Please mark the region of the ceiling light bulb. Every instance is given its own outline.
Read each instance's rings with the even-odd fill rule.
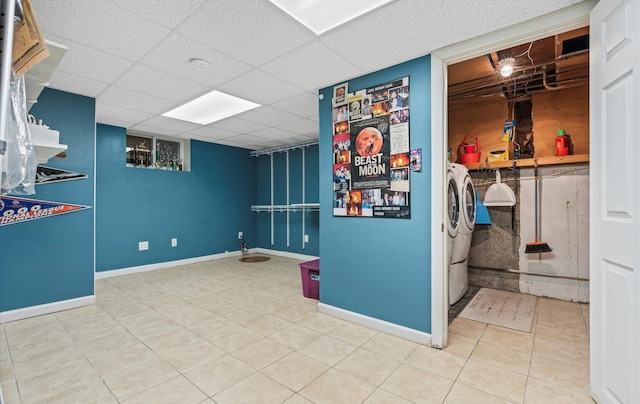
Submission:
[[[509,65],[506,65],[502,67],[500,72],[503,77],[509,77],[513,72],[513,67]]]
[[[504,59],[499,63],[501,67],[500,74],[504,77],[509,77],[513,72],[513,63],[516,61],[512,58],[507,58],[505,59]]]

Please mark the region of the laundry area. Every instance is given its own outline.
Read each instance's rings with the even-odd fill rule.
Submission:
[[[584,27],[453,64],[448,67],[448,124],[449,172],[448,223],[449,263],[449,300],[452,305],[449,322],[466,306],[481,287],[573,302],[589,303],[589,27]]]

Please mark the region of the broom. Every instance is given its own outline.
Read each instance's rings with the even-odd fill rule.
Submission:
[[[531,243],[527,243],[526,246],[525,253],[540,253],[551,252],[552,250],[546,242],[539,240],[539,224],[538,213],[539,203],[538,194],[539,180],[537,158],[534,161],[534,168],[535,190],[535,241]]]

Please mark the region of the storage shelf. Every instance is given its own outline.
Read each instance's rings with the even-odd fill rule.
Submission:
[[[471,164],[466,164],[466,167],[470,170],[488,169],[507,168],[512,168],[515,162],[516,167],[522,168],[523,167],[534,167],[534,160],[537,160],[539,166],[565,164],[589,162],[589,154],[581,154],[579,155],[555,156],[523,159],[515,160],[488,162],[475,163]]]
[[[292,211],[294,212],[298,210],[315,211],[319,211],[319,203],[299,203],[301,204],[279,205],[251,205],[251,211],[258,212],[283,212]]]
[[[37,102],[37,99],[45,87],[49,84],[49,80],[63,57],[67,51],[67,46],[51,41],[45,39],[46,45],[51,55],[31,68],[25,75],[25,90],[27,101],[27,110],[30,110],[33,105]]]

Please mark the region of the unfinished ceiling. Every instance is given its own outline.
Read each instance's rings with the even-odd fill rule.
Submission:
[[[550,91],[578,86],[588,85],[589,73],[589,56],[588,52],[589,40],[589,27],[579,29],[560,34],[485,55],[449,66],[448,72],[449,88],[448,94],[450,102],[481,100],[488,97],[501,96],[511,101],[524,99],[534,92],[543,91]],[[509,77],[503,77],[500,73],[500,61],[506,58],[514,58],[514,71]]]

